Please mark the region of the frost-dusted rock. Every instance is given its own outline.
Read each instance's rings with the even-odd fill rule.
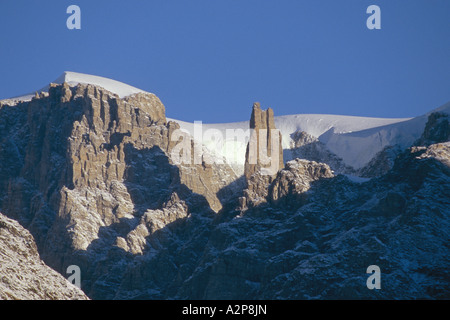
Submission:
[[[272,167],[274,168],[273,173],[268,175],[273,177],[279,169],[280,169],[284,166],[283,158],[282,137],[278,130],[276,131],[274,119],[274,114],[273,109],[261,110],[260,104],[257,102],[253,104],[253,106],[249,126],[252,131],[246,151],[244,174],[248,180],[253,174],[258,173],[265,168]],[[266,156],[270,158],[270,164],[265,164],[261,156]],[[276,154],[272,154],[272,150],[279,152]],[[278,138],[273,135],[278,133]],[[274,147],[271,146],[274,141],[275,143]],[[260,150],[262,147],[265,151]]]
[[[294,197],[302,194],[309,190],[312,183],[321,179],[331,178],[335,176],[328,165],[323,163],[318,163],[314,161],[310,161],[301,159],[295,159],[286,163],[285,169],[281,170],[271,185],[269,196],[271,201],[276,202],[288,196]]]
[[[387,146],[373,157],[367,165],[356,171],[356,174],[361,177],[371,178],[380,176],[389,172],[392,168],[394,164],[396,158],[403,150],[398,146]]]
[[[34,239],[30,233],[17,222],[0,214],[0,300],[85,300],[89,298],[77,287],[72,284],[60,274],[49,267],[41,260]]]
[[[450,168],[450,142],[446,142],[442,143],[439,143],[433,144],[426,148],[424,152],[418,156],[417,155],[417,159],[425,159],[429,158],[437,160],[445,165]]]
[[[137,228],[140,220],[146,212],[154,212],[153,225],[150,229],[161,228],[180,216],[163,207],[175,191],[190,209],[183,208],[182,216],[200,206],[204,212],[218,212],[222,207],[222,201],[231,195],[223,190],[227,185],[236,180],[236,175],[227,164],[212,164],[208,166],[192,163],[177,165],[171,160],[171,151],[178,143],[171,135],[179,128],[178,124],[166,121],[164,106],[156,96],[150,93],[140,92],[121,98],[115,93],[96,85],[81,83],[74,86],[65,82],[61,84],[50,84],[47,95],[40,95],[28,101],[13,105],[2,105],[0,112],[0,161],[0,208],[6,215],[19,221],[34,235],[41,255],[47,264],[60,272],[64,272],[69,264],[79,264],[84,275],[83,281],[87,292],[101,274],[95,262],[109,253],[119,259],[129,259],[128,253],[136,255],[146,250],[146,231],[147,226]],[[107,296],[109,291],[98,287],[97,296]],[[123,271],[119,270],[113,275],[119,277]]]
[[[27,102],[0,105],[0,207],[5,214],[20,222],[34,236],[40,256],[46,263],[64,275],[67,266],[74,264],[80,266],[83,291],[93,299],[414,299],[444,299],[449,297],[449,201],[450,179],[448,141],[401,150],[391,169],[377,178],[368,179],[332,174],[330,167],[322,163],[297,159],[272,176],[263,176],[255,172],[248,178],[240,178],[250,186],[244,192],[245,211],[236,207],[232,191],[240,191],[230,167],[207,163],[205,153],[200,164],[185,163],[175,166],[170,156],[178,142],[170,139],[181,126],[164,118],[162,106],[152,94],[140,92],[125,97],[91,84],[58,84],[50,87],[48,95],[42,94]],[[379,265],[382,273],[382,290],[368,290],[366,268],[371,264]],[[312,129],[322,126],[314,135],[325,133],[337,118],[307,117],[296,124],[308,122]],[[355,118],[345,118],[341,130],[368,128],[350,123]],[[299,133],[299,143],[307,146],[311,138]],[[20,248],[25,243],[27,236],[17,240],[7,237]],[[360,142],[365,141],[362,136],[349,134]],[[188,137],[187,143],[193,148],[194,142]],[[387,125],[383,121],[370,124]]]
[[[450,139],[450,117],[448,113],[440,112],[433,112],[428,116],[428,120],[425,127],[424,131],[420,139],[416,141],[415,145],[422,146],[426,146],[437,143],[449,141]]]
[[[447,299],[450,293],[448,265],[449,261],[448,230],[450,223],[449,197],[450,183],[450,171],[441,158],[448,157],[445,145],[437,144],[425,148],[421,147],[403,152],[389,173],[376,179],[353,181],[342,175],[333,176],[328,166],[303,160],[288,162],[285,169],[279,172],[274,184],[279,183],[275,190],[290,191],[277,201],[248,209],[244,214],[217,225],[212,232],[200,263],[178,292],[180,298],[209,299]],[[381,270],[382,290],[369,290],[366,285],[367,277],[366,270],[369,265],[378,265]],[[306,192],[309,196],[298,199]]]
[[[284,165],[283,159],[282,138],[281,134],[276,129],[274,121],[274,114],[272,109],[262,110],[257,102],[253,104],[251,118],[249,124],[251,131],[251,135],[247,146],[244,169],[244,174],[247,183],[247,187],[244,191],[244,196],[240,198],[240,206],[243,210],[248,207],[255,206],[265,202],[268,194],[268,186],[273,180],[277,173]],[[269,163],[265,163],[268,159]],[[274,152],[278,153],[272,154]]]
[[[162,209],[151,210],[147,210],[140,219],[139,224],[128,233],[125,238],[119,237],[118,236],[116,245],[124,250],[136,255],[141,255],[152,247],[155,243],[151,238],[155,233],[166,228],[170,228],[171,224],[175,224],[185,219],[189,216],[189,209],[185,202],[179,199],[178,195],[174,193],[169,201],[163,205]]]
[[[345,174],[351,174],[356,173],[354,169],[346,165],[342,159],[328,149],[325,144],[321,142],[318,138],[311,135],[304,131],[300,131],[298,130],[291,135],[291,140],[289,153],[291,159],[299,158],[328,164],[334,172]]]

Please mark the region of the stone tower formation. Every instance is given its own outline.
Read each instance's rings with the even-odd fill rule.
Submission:
[[[255,102],[253,105],[250,123],[251,134],[249,142],[247,146],[245,166],[244,173],[247,180],[254,174],[258,172],[263,175],[274,177],[278,171],[284,166],[283,159],[282,139],[280,131],[276,129],[274,119],[274,113],[272,109],[262,110],[259,103]]]
[[[244,210],[247,208],[254,207],[266,201],[265,199],[268,195],[268,190],[271,183],[277,175],[278,171],[284,167],[283,157],[282,140],[281,133],[275,126],[273,109],[269,108],[265,111],[260,109],[260,104],[256,102],[253,106],[250,122],[251,133],[249,142],[247,146],[244,173],[246,180],[247,186],[239,200],[240,208]]]

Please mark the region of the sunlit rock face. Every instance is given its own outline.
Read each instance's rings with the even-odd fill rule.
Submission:
[[[181,143],[190,150],[191,161],[195,156],[196,143],[190,135],[179,136],[180,124],[166,120],[164,106],[155,95],[140,91],[125,95],[119,95],[96,84],[62,82],[48,86],[48,92],[37,93],[27,101],[0,103],[0,212],[0,233],[1,249],[0,298],[86,299],[80,291],[66,285],[67,266],[78,265],[81,271],[81,289],[92,299],[415,299],[444,299],[449,297],[448,249],[450,170],[450,152],[448,138],[448,118],[443,114],[431,115],[418,136],[407,123],[408,132],[414,132],[414,146],[404,147],[397,145],[380,149],[367,165],[355,171],[346,165],[345,159],[327,149],[330,145],[301,130],[293,136],[293,158],[283,164],[283,153],[279,154],[277,171],[263,175],[264,163],[246,161],[243,177],[237,176],[229,165],[205,161],[211,155],[202,147],[201,162],[187,161],[178,164],[173,158]],[[250,128],[276,129],[272,110],[262,111],[256,103],[252,110]],[[381,271],[382,290],[369,290],[366,285],[368,265],[378,265]],[[360,134],[329,132],[329,136],[340,143],[366,139]],[[47,294],[28,286],[29,282],[42,287],[44,277],[49,277]],[[24,273],[23,277],[8,278],[14,268]],[[383,132],[400,132],[399,127],[384,126]],[[377,136],[378,128],[373,126],[367,137]],[[315,127],[314,117],[307,117],[310,128]],[[272,138],[264,140],[269,151]],[[346,127],[352,119],[345,118]],[[327,132],[325,126],[317,132]]]

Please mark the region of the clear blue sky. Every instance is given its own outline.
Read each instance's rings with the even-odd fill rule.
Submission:
[[[38,1],[0,0],[0,99],[15,96],[39,89],[58,77],[64,71],[74,71],[112,78],[157,94],[166,106],[167,116],[188,121],[221,122],[248,120],[254,100],[261,102],[263,108],[272,107],[277,115],[304,113],[317,113],[383,117],[410,117],[419,115],[450,101],[450,0],[444,0],[225,0],[132,0],[126,1],[100,0],[44,0]],[[66,9],[71,3],[81,7],[81,30],[68,30]],[[381,30],[368,30],[366,9],[371,3],[381,7]]]

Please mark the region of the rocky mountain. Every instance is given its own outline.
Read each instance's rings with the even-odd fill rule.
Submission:
[[[30,233],[17,222],[0,214],[0,300],[29,300],[33,299],[48,300],[85,300],[89,298],[78,288],[71,283],[60,274],[49,267],[40,259],[34,239]]]
[[[290,147],[290,158],[297,159],[295,158],[306,159],[313,161],[327,163],[337,172],[349,174],[356,174],[357,171],[345,164],[343,160],[329,150],[324,143],[319,140],[318,138],[311,135],[304,131],[297,131],[292,134],[292,139]]]
[[[265,129],[266,139],[257,134],[253,143],[271,150],[272,140],[279,146],[277,168],[272,174],[263,174],[262,159],[250,160],[251,135],[231,145],[239,147],[231,151],[212,147],[210,141],[199,142],[188,123],[166,119],[164,106],[156,95],[103,78],[66,73],[42,92],[0,102],[0,209],[9,228],[0,228],[0,234],[25,227],[31,235],[16,238],[5,235],[7,254],[0,255],[1,265],[22,263],[23,268],[46,264],[41,273],[66,275],[68,265],[78,265],[81,271],[81,288],[90,299],[340,299],[448,299],[450,295],[449,271],[450,155],[447,107],[422,117],[404,120],[380,119],[354,122],[352,117],[306,117],[277,118],[271,109],[264,111],[255,103],[246,129]],[[42,299],[48,297],[34,289],[26,290],[31,274],[7,288],[0,286],[0,297]],[[368,290],[366,268],[377,264],[381,270],[381,290]],[[34,262],[22,259],[23,238],[33,239],[36,252],[28,254]],[[83,298],[49,280],[50,288],[62,288],[54,298]],[[0,277],[6,281],[15,275],[8,269],[1,269]],[[280,129],[281,137],[273,140],[266,129]],[[354,160],[333,148],[344,145]],[[223,132],[227,126],[214,125],[215,133]],[[243,123],[237,123],[228,128],[242,129]],[[232,153],[243,163],[233,161]]]

